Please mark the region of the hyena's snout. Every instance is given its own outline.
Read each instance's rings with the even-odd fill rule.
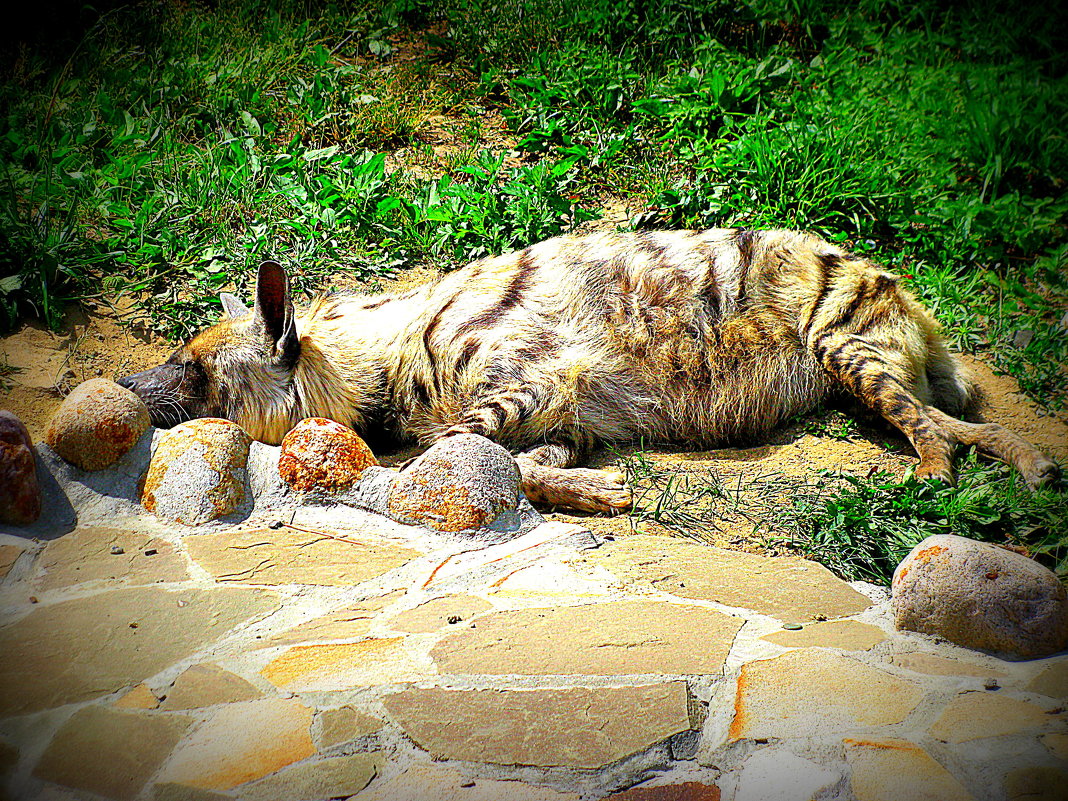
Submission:
[[[117,379],[117,383],[140,397],[148,408],[152,424],[160,428],[169,428],[203,414],[201,397],[202,391],[196,370],[185,364],[166,363],[142,372]]]

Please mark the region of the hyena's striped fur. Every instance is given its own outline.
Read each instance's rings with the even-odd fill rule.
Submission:
[[[455,433],[479,433],[519,451],[525,491],[534,499],[599,511],[628,506],[629,493],[618,477],[596,471],[570,470],[598,442],[638,439],[679,441],[701,446],[750,438],[813,406],[837,387],[852,393],[908,436],[920,456],[918,475],[952,480],[954,446],[969,443],[1016,466],[1032,486],[1054,479],[1057,467],[1017,435],[997,426],[955,419],[973,404],[973,384],[938,334],[937,324],[889,272],[812,236],[797,232],[720,229],[560,237],[511,254],[484,259],[403,295],[322,297],[296,317],[282,271],[271,262],[261,268],[256,310],[211,327],[173,354],[170,369],[184,384],[152,395],[148,372],[124,380],[148,401],[158,423],[209,413],[234,419],[257,439],[276,444],[295,423],[308,416],[326,416],[361,431],[382,430],[426,444]],[[162,397],[177,411],[168,419]]]

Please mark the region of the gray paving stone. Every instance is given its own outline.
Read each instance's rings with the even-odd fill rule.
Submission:
[[[841,774],[796,755],[782,747],[772,747],[758,750],[746,759],[733,801],[795,801],[814,798],[822,791],[837,783],[841,778]]]
[[[91,526],[77,529],[47,544],[37,564],[45,572],[36,583],[43,590],[57,589],[93,580],[111,580],[128,585],[145,585],[161,582],[174,582],[189,578],[183,559],[176,553],[173,545],[164,539],[143,533],[101,526]]]
[[[924,693],[919,686],[843,655],[821,649],[798,649],[772,659],[750,662],[743,666],[738,678],[734,717],[729,730],[730,740],[748,739],[804,737],[900,723],[917,705]]]
[[[347,743],[380,730],[384,726],[384,721],[347,706],[332,709],[322,710],[318,713],[319,731],[317,742],[320,749],[325,749],[340,744]]]
[[[1045,709],[1033,703],[1009,697],[997,692],[975,691],[959,694],[948,703],[939,717],[929,729],[930,735],[941,741],[956,744],[972,740],[1013,734],[1050,725],[1056,721]]]
[[[316,751],[309,735],[313,711],[296,700],[270,698],[221,706],[176,748],[172,757],[163,768],[158,778],[159,783],[171,782],[211,790],[225,790],[261,778],[312,755]]]
[[[462,627],[442,640],[432,649],[432,656],[441,673],[546,675],[551,674],[613,675],[618,674],[719,674],[735,637],[744,620],[703,607],[653,601],[638,600],[611,602],[572,607],[538,608],[499,612],[480,618],[475,628]]]
[[[0,717],[36,711],[68,703],[88,700],[134,685],[215,640],[240,623],[260,617],[278,608],[278,599],[272,592],[240,588],[196,589],[173,591],[154,588],[131,588],[105,592],[85,598],[38,606],[24,618],[0,629],[0,713]]]
[[[1040,671],[1027,685],[1026,689],[1055,699],[1068,700],[1068,657],[1058,657]]]
[[[331,538],[328,533],[312,533],[284,527],[277,529],[263,529],[195,535],[186,538],[186,548],[193,559],[220,581],[265,585],[297,583],[328,586],[349,587],[379,576],[420,555],[417,551],[395,545],[357,542],[354,533],[345,534],[343,539]]]
[[[300,799],[334,799],[354,795],[364,789],[379,772],[386,757],[380,753],[358,753],[352,755],[330,758],[294,765],[262,779],[239,788],[238,797],[244,801],[296,801]]]
[[[566,766],[578,768],[599,768],[692,728],[686,682],[674,681],[643,686],[589,689],[485,690],[411,689],[385,696],[383,702],[390,716],[400,724],[408,736],[437,759],[453,759],[511,765]]]
[[[1057,767],[1049,766],[1030,765],[1015,769],[1006,776],[1004,784],[1006,801],[1068,801],[1068,771]]]
[[[77,711],[58,731],[34,769],[35,777],[69,787],[90,791],[107,798],[123,801],[136,797],[148,780],[162,764],[192,724],[189,717],[175,715],[165,716],[119,711],[106,707],[90,706]]]
[[[944,768],[915,743],[893,738],[882,738],[873,740],[845,740],[847,760],[852,771],[851,786],[857,801],[959,801],[973,801],[973,796]]]
[[[660,590],[682,597],[713,601],[770,615],[784,622],[803,623],[819,619],[845,617],[859,613],[871,605],[871,601],[817,563],[796,557],[767,557],[695,544],[671,537],[638,535],[625,537],[587,554],[584,558],[607,569],[625,581],[649,584]]]
[[[166,692],[166,696],[158,708],[166,711],[191,709],[211,706],[217,704],[253,700],[263,696],[256,687],[244,679],[213,664],[196,664],[186,669]]]

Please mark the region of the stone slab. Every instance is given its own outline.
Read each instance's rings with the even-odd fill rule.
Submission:
[[[379,772],[385,760],[385,755],[378,753],[358,753],[350,755],[324,759],[295,765],[240,788],[239,797],[242,801],[276,801],[306,799],[335,799],[354,795],[364,789]]]
[[[402,596],[404,592],[395,592],[383,596],[372,598],[316,618],[269,636],[259,642],[258,647],[271,647],[329,640],[346,640],[363,638],[368,634],[371,624],[378,616],[384,606]]]
[[[160,700],[150,688],[146,684],[141,683],[117,699],[113,705],[117,709],[138,709],[147,710],[159,708]]]
[[[884,632],[877,627],[852,620],[843,620],[816,623],[804,626],[801,630],[784,630],[765,635],[761,639],[786,647],[822,647],[853,651],[866,651],[886,639]]]
[[[843,655],[821,649],[798,649],[772,659],[750,662],[743,666],[738,677],[734,716],[729,729],[729,740],[802,737],[894,724],[902,721],[918,704],[923,694],[919,686]]]
[[[521,782],[469,777],[447,768],[431,764],[415,763],[401,775],[387,781],[378,780],[357,797],[359,801],[580,801],[577,794],[557,792],[549,788],[534,786]]]
[[[31,712],[106,695],[140,682],[213,641],[239,624],[276,610],[278,598],[271,592],[239,588],[197,589],[173,591],[156,588],[129,588],[100,593],[89,597],[35,607],[31,613],[0,630],[0,713],[0,717]]]
[[[1032,765],[1014,769],[1005,778],[1004,784],[1006,801],[1065,801],[1068,797],[1068,772],[1058,767]]]
[[[457,594],[433,599],[412,609],[399,613],[389,621],[389,626],[396,631],[411,633],[428,633],[467,621],[475,615],[493,608],[491,604],[478,597],[462,594]]]
[[[908,653],[891,655],[891,663],[914,672],[930,675],[985,678],[990,677],[999,678],[1007,675],[1004,671],[991,667],[985,667],[981,665],[927,653]]]
[[[355,541],[358,537],[350,532],[339,539],[323,534],[300,531],[283,527],[278,529],[262,529],[191,536],[185,540],[187,551],[195,560],[218,580],[248,584],[273,585],[297,583],[328,586],[349,587],[380,576],[420,555],[417,551],[390,544]]]
[[[719,674],[743,620],[705,607],[639,600],[610,602],[572,607],[536,608],[497,612],[480,619],[475,628],[462,628],[442,639],[431,652],[441,673],[546,675],[554,674],[610,675],[623,674]]]
[[[1041,739],[1042,743],[1055,757],[1068,762],[1068,733],[1053,733],[1045,735]]]
[[[582,557],[604,567],[624,581],[644,583],[677,596],[718,602],[729,606],[749,609],[791,623],[851,616],[869,608],[871,601],[817,563],[796,557],[767,557],[696,544],[669,537],[637,535],[624,537]]]
[[[0,545],[0,579],[6,577],[12,567],[22,553],[24,549],[14,545]]]
[[[1027,684],[1026,689],[1032,692],[1044,695],[1055,699],[1068,700],[1068,657],[1059,657],[1043,669]]]
[[[275,658],[261,670],[261,675],[277,687],[296,692],[341,690],[355,687],[413,681],[429,677],[434,672],[415,663],[403,645],[404,638],[372,639],[354,643],[294,646]]]
[[[224,790],[261,778],[312,755],[315,751],[310,734],[312,710],[295,700],[271,698],[222,706],[181,743],[158,777],[160,783],[172,782],[212,790]]]
[[[153,785],[153,801],[232,801],[233,796],[227,795],[204,789],[173,782]]]
[[[857,801],[969,801],[973,801],[973,796],[944,768],[917,745],[900,739],[887,738],[876,740],[845,739],[847,760],[852,771],[851,786]]]
[[[183,560],[170,542],[160,538],[116,528],[95,526],[79,528],[47,544],[38,563],[45,573],[38,580],[38,586],[44,590],[57,589],[88,581],[99,580],[119,581],[128,585],[145,585],[160,582],[182,581],[189,577]]]
[[[384,725],[384,721],[346,705],[335,709],[322,710],[318,713],[319,731],[317,739],[318,745],[322,749],[349,742],[380,730]]]
[[[167,711],[200,708],[218,704],[253,700],[262,697],[260,691],[253,685],[244,679],[213,664],[204,663],[191,666],[178,676],[160,705],[160,709]]]
[[[165,716],[117,711],[108,707],[88,706],[78,711],[59,729],[34,769],[35,777],[65,786],[89,791],[116,801],[124,801],[135,798],[149,779],[160,767],[188,729],[193,720],[184,716]]]
[[[681,680],[641,686],[590,689],[584,688],[521,690],[451,690],[439,688],[411,689],[385,696],[383,702],[390,716],[401,725],[407,735],[436,759],[453,759],[511,765],[560,766],[597,769],[692,728],[686,683]]]
[[[1000,692],[976,691],[963,693],[955,697],[947,704],[942,713],[929,730],[930,735],[941,741],[956,744],[977,739],[1014,734],[1046,725],[1056,720],[1038,705],[1006,696]]]
[[[762,748],[749,756],[744,764],[733,801],[796,801],[814,798],[824,790],[836,784],[841,778],[841,774],[796,755],[784,747]]]
[[[696,782],[685,782],[683,783],[633,787],[621,792],[610,794],[605,801],[721,801],[721,791],[717,786]]]

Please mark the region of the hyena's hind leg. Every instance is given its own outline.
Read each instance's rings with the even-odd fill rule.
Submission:
[[[932,348],[919,325],[910,331],[907,324],[897,329],[899,339],[892,345],[890,336],[881,341],[844,332],[827,333],[821,336],[815,350],[823,366],[853,394],[905,434],[921,458],[915,474],[922,479],[939,479],[952,484],[955,480],[954,457],[958,445],[970,445],[1017,468],[1031,488],[1053,482],[1060,475],[1057,466],[1023,438],[997,424],[965,422],[935,407],[932,402],[949,407],[957,414],[969,411],[975,396],[970,383],[959,364],[937,340]]]
[[[521,475],[521,489],[531,502],[598,513],[617,514],[630,508],[633,495],[622,473],[574,467],[589,455],[593,442],[587,437],[574,433],[554,436],[551,441],[518,455],[517,460]],[[471,433],[506,442],[526,423],[537,416],[547,389],[529,384],[514,390],[499,392],[483,398],[464,414],[460,422],[448,429],[442,436]]]

